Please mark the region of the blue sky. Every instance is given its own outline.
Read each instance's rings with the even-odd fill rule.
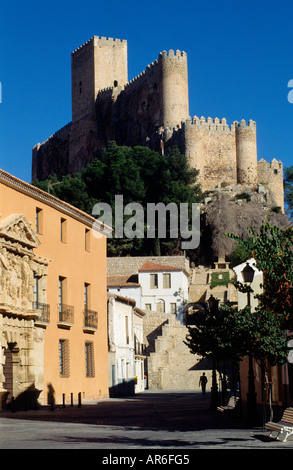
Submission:
[[[293,165],[293,104],[288,101],[288,83],[293,77],[293,33],[292,28],[293,0],[266,1],[250,0],[243,2],[236,1],[192,0],[150,0],[146,1],[62,0],[1,0],[0,54],[0,81],[2,85],[2,102],[0,106],[0,167],[18,177],[29,182],[31,177],[31,153],[34,145],[45,140],[54,132],[71,120],[71,81],[70,68],[71,52],[94,35],[126,39],[128,43],[128,69],[129,79],[134,78],[156,59],[161,51],[172,49],[184,50],[188,56],[190,115],[225,118],[230,125],[234,120],[251,119],[257,121],[258,143],[258,156],[269,161],[273,158],[281,159],[286,167]]]

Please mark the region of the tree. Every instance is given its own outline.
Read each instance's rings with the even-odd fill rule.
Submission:
[[[257,309],[257,314],[266,316],[269,314],[273,316],[276,323],[284,330],[293,326],[293,300],[292,296],[293,278],[293,226],[283,231],[269,222],[264,220],[258,233],[252,229],[250,230],[251,236],[246,240],[231,234],[226,234],[230,237],[239,242],[256,261],[256,268],[263,273],[263,293],[256,295],[259,302]]]
[[[250,315],[254,322],[254,327],[249,330],[248,343],[251,349],[249,354],[250,360],[253,356],[259,363],[266,382],[268,382],[269,365],[284,364],[287,360],[289,349],[287,343],[286,331],[293,326],[293,258],[292,254],[293,242],[293,228],[289,226],[288,230],[281,230],[264,220],[259,232],[251,230],[251,236],[246,241],[234,235],[227,235],[239,242],[251,255],[256,261],[256,266],[263,274],[263,292],[255,296],[259,301],[254,313]],[[269,390],[269,400],[271,406],[271,390]],[[249,384],[253,378],[249,372]],[[241,290],[246,287],[238,285]],[[252,370],[252,362],[249,369]]]
[[[59,181],[55,175],[43,182],[35,181],[35,185],[46,191],[50,188],[51,194],[91,214],[94,205],[98,202],[103,202],[111,205],[113,217],[113,226],[115,230],[115,195],[123,195],[124,206],[132,202],[140,203],[146,212],[147,203],[157,203],[161,202],[166,205],[172,202],[178,205],[183,202],[188,203],[190,209],[192,203],[199,202],[203,197],[199,186],[196,182],[198,171],[190,168],[186,157],[180,153],[177,147],[172,147],[167,154],[163,156],[147,147],[136,147],[118,146],[113,140],[104,151],[101,160],[95,160],[74,176],[66,175]],[[157,238],[149,239],[145,238],[121,239],[109,239],[107,245],[109,255],[121,256],[126,255],[154,255],[174,253],[180,251],[180,240],[170,238],[168,229],[165,240]],[[130,216],[124,218],[125,222]]]

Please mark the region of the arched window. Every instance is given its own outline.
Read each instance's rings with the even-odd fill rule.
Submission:
[[[79,91],[81,95],[82,89],[82,81],[80,81],[79,84]]]
[[[118,85],[118,81],[116,80],[114,80],[114,87],[117,87]]]
[[[158,299],[156,303],[156,311],[159,313],[165,313],[165,301],[162,299]]]

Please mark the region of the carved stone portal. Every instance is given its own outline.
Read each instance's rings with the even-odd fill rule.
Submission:
[[[40,243],[30,224],[23,214],[13,214],[0,221],[0,354],[0,409],[14,397],[13,403],[22,401],[22,406],[30,406],[30,402],[38,397],[43,388],[44,342],[44,324],[37,321],[42,318],[42,306],[46,305],[47,295],[47,278],[49,261],[34,254],[34,249],[38,247]]]

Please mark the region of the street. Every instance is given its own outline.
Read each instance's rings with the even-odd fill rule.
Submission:
[[[250,429],[232,417],[225,418],[209,408],[210,400],[209,393],[203,398],[200,393],[184,391],[156,391],[149,390],[131,397],[102,400],[94,404],[83,404],[80,408],[76,406],[56,407],[52,412],[49,407],[44,409],[12,412],[8,411],[0,412],[0,449],[103,449],[105,459],[112,458],[111,464],[120,463],[112,460],[116,456],[106,451],[122,449],[130,451],[142,449],[172,451],[174,455],[194,449],[293,449],[293,440],[284,443],[270,438],[268,431],[264,431],[262,426]],[[132,466],[129,460],[128,466]]]

